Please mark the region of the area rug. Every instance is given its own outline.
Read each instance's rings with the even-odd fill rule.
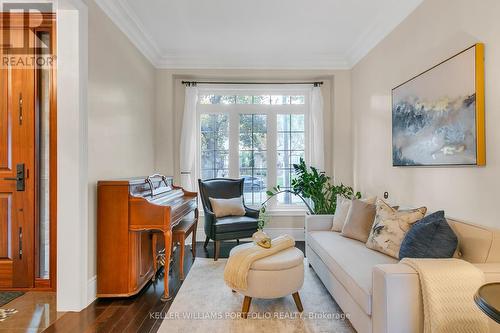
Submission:
[[[0,307],[10,302],[16,298],[21,296],[25,293],[23,292],[14,291],[10,292],[0,292]]]
[[[197,258],[167,313],[152,313],[150,317],[164,319],[158,332],[214,333],[223,332],[323,332],[355,332],[348,320],[349,316],[343,313],[312,269],[305,263],[305,279],[303,287],[299,292],[302,300],[304,311],[301,315],[297,310],[291,295],[286,297],[270,300],[252,299],[248,320],[241,318],[240,312],[244,296],[234,293],[223,283],[223,271],[227,260],[212,261],[214,259]]]

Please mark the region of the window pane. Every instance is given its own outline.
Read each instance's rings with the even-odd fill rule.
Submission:
[[[277,149],[280,150],[289,150],[290,148],[290,132],[282,132],[277,134]]]
[[[202,151],[201,156],[201,164],[202,170],[205,169],[213,169],[214,167],[214,151]]]
[[[305,96],[291,96],[291,104],[305,104]]]
[[[291,131],[304,131],[305,127],[304,119],[305,119],[304,115],[302,114],[294,114],[292,115],[291,116]]]
[[[252,104],[252,96],[236,96],[236,103],[239,104]]]
[[[257,96],[253,96],[253,104],[270,104],[270,96],[268,95],[261,95]]]
[[[253,152],[251,151],[240,151],[240,168],[251,168],[252,166],[252,158]]]
[[[201,177],[202,179],[206,179],[215,178],[214,174],[214,170],[210,170],[206,169],[208,170],[202,170]]]
[[[259,115],[255,114],[257,115],[253,115],[253,125],[252,123],[254,133],[258,132],[261,133],[267,133],[267,116],[265,115]]]
[[[304,159],[304,151],[292,151],[290,158],[291,158],[291,164],[299,164],[301,158]]]
[[[254,133],[253,136],[253,149],[264,151],[262,150],[266,150],[266,133]]]
[[[204,150],[213,150],[214,148],[214,143],[213,132],[206,132],[202,131],[201,134],[201,149]]]
[[[291,149],[294,150],[304,150],[304,144],[305,146],[304,139],[304,133],[302,132],[303,133],[292,132],[291,135]]]
[[[271,98],[271,104],[276,105],[281,105],[290,104],[290,96],[278,95],[272,95]]]
[[[278,115],[277,152],[277,184],[283,189],[291,189],[291,182],[294,176],[293,164],[297,164],[300,162],[300,158],[304,158],[305,144],[305,124],[304,122],[305,118],[303,114],[283,114]],[[278,202],[284,204],[301,204],[303,202],[295,200],[293,195],[286,193],[278,196]]]
[[[201,95],[198,100],[199,104],[212,104],[212,98],[215,96],[211,95]]]
[[[290,115],[279,114],[278,117],[278,131],[289,131],[290,129]]]
[[[221,96],[220,103],[223,104],[235,104],[236,102],[236,96]]]
[[[250,114],[241,114],[240,117],[240,133],[251,133],[252,131],[252,115]]]
[[[226,129],[225,131],[219,131],[215,133],[214,132],[215,140],[214,138],[215,144],[215,149],[222,150],[228,150],[229,148],[229,139],[227,133],[228,133]]]
[[[226,151],[215,151],[215,165],[216,169],[228,169],[229,167],[229,163],[228,152]]]
[[[263,169],[267,168],[267,164],[266,159],[267,152],[253,152],[253,167],[256,168]]]
[[[229,173],[229,131],[228,115],[222,114],[203,114],[200,116],[201,138],[201,159],[200,163],[202,179],[221,177],[227,177]]]
[[[239,145],[240,149],[239,156],[240,177],[244,178],[244,194],[245,202],[250,205],[258,205],[266,199],[267,177],[267,153],[266,149],[267,131],[267,115],[243,114],[240,117],[240,140]]]
[[[215,170],[215,177],[218,178],[227,178],[229,175],[229,171],[227,170]]]
[[[253,142],[251,131],[250,133],[240,133],[240,140],[239,144],[240,150],[252,150],[252,146]]]
[[[202,114],[200,117],[200,123],[201,131],[211,131],[215,130],[213,128],[214,123],[213,120],[213,115],[206,114]]]

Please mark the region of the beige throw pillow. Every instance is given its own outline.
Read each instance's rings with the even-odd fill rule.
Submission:
[[[334,214],[332,226],[331,230],[334,231],[339,232],[341,231],[347,217],[348,212],[351,205],[351,200],[347,199],[340,195],[337,195],[336,209]]]
[[[221,199],[213,198],[209,197],[213,212],[217,218],[228,216],[242,216],[246,214],[245,209],[243,205],[242,196],[234,198],[226,199]]]
[[[351,201],[351,206],[348,213],[346,220],[341,233],[342,236],[358,240],[364,242],[367,240],[373,223],[376,211],[376,206],[373,204],[365,202],[356,199]]]
[[[398,259],[401,244],[406,234],[414,223],[418,221],[424,217],[427,210],[426,207],[421,207],[416,209],[406,210],[397,210],[388,205],[382,200],[377,201],[376,215],[375,220],[371,229],[366,245],[369,248],[383,253]]]
[[[341,232],[344,225],[346,221],[351,205],[352,200],[344,197],[340,195],[337,195],[337,203],[331,230],[337,232]],[[376,197],[369,197],[371,198],[360,199],[360,201],[371,204],[375,204],[376,200]]]

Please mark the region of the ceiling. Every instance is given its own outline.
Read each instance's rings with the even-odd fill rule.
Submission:
[[[149,60],[158,68],[256,68],[277,69],[281,68],[300,69],[344,69],[352,67],[416,8],[423,0],[141,0],[95,0],[98,4]]]

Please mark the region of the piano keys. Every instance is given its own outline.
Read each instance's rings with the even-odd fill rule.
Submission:
[[[172,228],[187,216],[194,213],[194,218],[198,219],[197,193],[187,191],[174,185],[171,177],[167,177],[160,175],[155,175],[147,177],[116,180],[103,180],[98,182],[97,189],[98,195],[97,202],[97,297],[128,297],[138,293],[156,273],[155,254],[158,249],[153,249],[152,233],[161,233],[164,242],[157,242],[164,246],[165,258],[164,291],[163,301],[170,299],[168,287],[168,274],[172,244]]]

